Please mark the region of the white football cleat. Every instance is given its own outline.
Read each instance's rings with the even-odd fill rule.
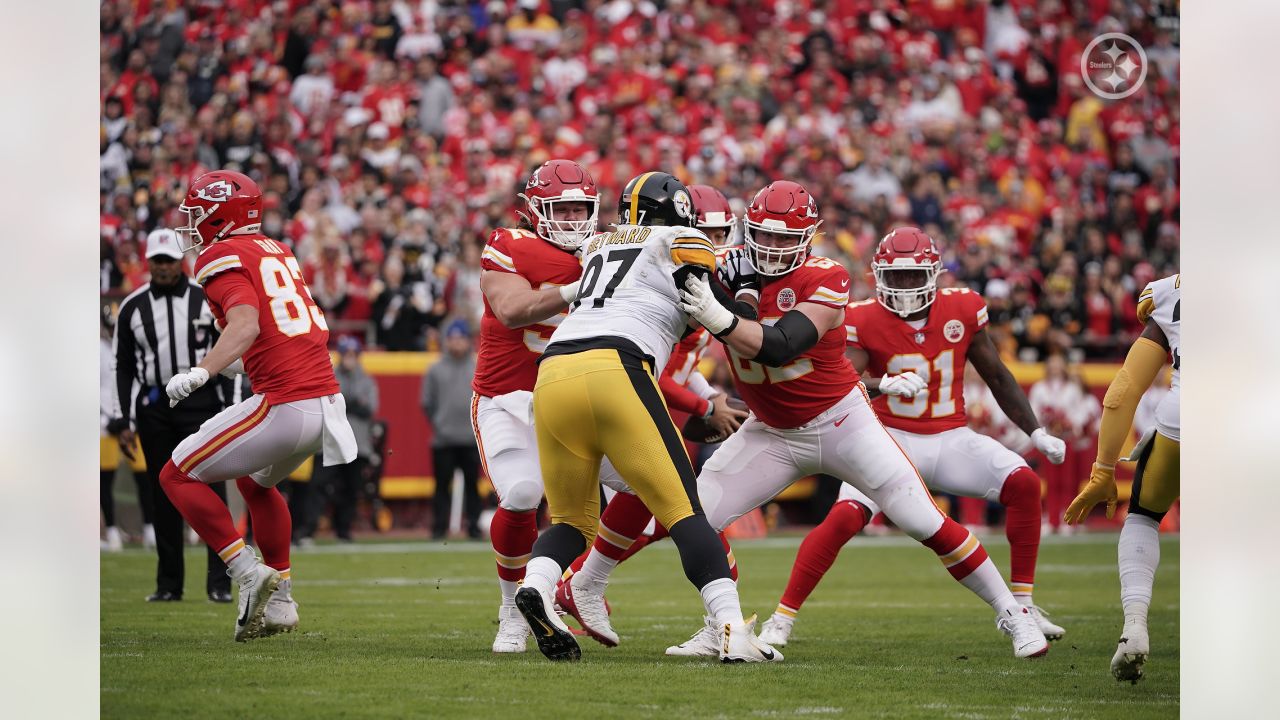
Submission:
[[[156,546],[156,538],[153,524],[145,524],[143,527],[142,541],[144,549],[153,550]]]
[[[729,624],[724,625],[721,632],[722,646],[719,655],[722,663],[763,662],[779,662],[784,659],[782,654],[756,636],[754,628],[757,619],[754,613],[743,625],[735,627]]]
[[[120,530],[114,526],[108,526],[105,531],[103,540],[101,544],[101,549],[108,552],[119,552],[123,550],[123,536]]]
[[[493,653],[524,653],[527,648],[527,638],[530,633],[529,626],[514,605],[499,608],[499,628],[492,646]]]
[[[260,562],[255,568],[238,581],[239,588],[238,615],[235,625],[234,638],[238,643],[263,636],[265,610],[270,597],[278,588],[282,580],[279,572]]]
[[[615,647],[619,644],[620,638],[611,626],[610,620],[604,597],[607,582],[590,581],[581,573],[576,573],[558,588],[557,599],[562,609],[574,617],[589,636],[607,647]]]
[[[761,628],[759,639],[763,642],[775,647],[785,647],[788,642],[795,620],[775,612],[770,618],[765,621]]]
[[[277,634],[293,632],[299,624],[299,618],[297,610],[298,604],[291,598],[291,579],[282,581],[277,589],[269,598],[264,612],[262,638]]]
[[[554,602],[550,594],[544,594],[535,588],[523,585],[516,593],[515,600],[516,607],[527,622],[542,654],[549,659],[555,661],[578,661],[581,657],[581,650],[573,634],[556,613],[554,609]]]
[[[669,656],[696,657],[720,657],[723,627],[715,622],[714,618],[708,616],[704,618],[704,624],[690,639],[678,645],[668,647],[664,653]]]
[[[1065,634],[1065,629],[1047,619],[1048,613],[1036,605],[1027,605],[1026,608],[1034,618],[1039,628],[1048,640],[1053,641],[1059,640],[1063,638]]]
[[[1149,656],[1150,648],[1148,629],[1145,621],[1136,619],[1131,621],[1126,621],[1117,649],[1111,661],[1111,671],[1118,681],[1128,681],[1135,684],[1144,676],[1144,666]]]
[[[1040,629],[1035,619],[1027,608],[1019,606],[1017,610],[1009,610],[997,614],[996,625],[1005,635],[1011,638],[1015,656],[1019,658],[1033,658],[1045,655],[1049,648],[1048,642],[1044,634]]]

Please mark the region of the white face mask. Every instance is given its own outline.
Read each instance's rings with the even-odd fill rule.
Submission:
[[[941,271],[938,263],[922,265],[895,265],[873,264],[873,272],[875,277],[877,299],[883,307],[900,316],[905,317],[929,307],[936,298],[937,277]],[[923,271],[925,275],[923,285],[907,288],[899,288],[891,287],[888,278],[890,273],[905,271],[919,272]]]
[[[803,231],[785,231],[765,228],[748,220],[744,225],[745,243],[749,251],[753,264],[762,275],[771,276],[780,276],[798,268],[807,258],[810,244],[818,226],[816,225]],[[779,247],[764,246],[756,240],[755,233],[762,231],[797,238],[798,242],[794,245]]]
[[[537,234],[543,239],[567,250],[575,250],[596,232],[599,209],[599,197],[587,197],[577,190],[580,196],[561,196],[530,204],[531,213],[535,214]],[[560,202],[584,202],[589,204],[590,210],[587,218],[580,220],[552,220],[555,204]]]

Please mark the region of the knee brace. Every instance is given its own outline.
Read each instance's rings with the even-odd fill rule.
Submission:
[[[513,512],[525,512],[538,509],[543,496],[543,488],[541,483],[531,480],[521,480],[507,487],[500,498],[499,506]]]

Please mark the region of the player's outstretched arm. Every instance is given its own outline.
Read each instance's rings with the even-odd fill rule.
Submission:
[[[1051,435],[1042,428],[1024,392],[1000,357],[987,331],[983,328],[977,331],[968,352],[968,358],[990,389],[999,406],[1014,424],[1029,435],[1035,447],[1054,464],[1060,464],[1065,460],[1066,446],[1064,441]]]
[[[486,270],[481,273],[481,289],[495,315],[502,324],[509,328],[518,328],[546,320],[565,310],[577,297],[579,283],[575,282],[565,286],[549,286],[534,290],[525,277],[514,273]]]
[[[686,278],[680,293],[682,308],[739,355],[769,366],[779,367],[786,364],[816,345],[822,334],[842,324],[844,320],[844,309],[803,301],[772,325],[764,325],[756,321],[740,317],[729,311],[714,297],[707,276]]]

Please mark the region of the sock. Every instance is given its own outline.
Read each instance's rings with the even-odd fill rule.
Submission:
[[[833,564],[844,544],[859,532],[867,522],[869,513],[860,505],[847,499],[833,505],[826,518],[804,538],[801,544],[786,587],[776,612],[786,617],[794,618],[805,601]]]
[[[562,573],[561,567],[549,557],[539,556],[531,559],[525,568],[525,576],[523,582],[524,587],[533,587],[548,597],[553,592],[556,584]]]
[[[1023,466],[1011,473],[1004,483],[999,499],[1006,509],[1006,535],[1010,544],[1010,585],[1015,599],[1024,606],[1031,606],[1041,527],[1041,480],[1030,468]]]
[[[160,486],[187,522],[210,547],[227,549],[237,541],[243,542],[241,535],[237,532],[227,507],[213,490],[205,484],[180,471],[172,462],[168,460],[160,472]]]
[[[729,624],[739,628],[744,623],[735,581],[728,578],[721,578],[712,581],[703,586],[700,590],[707,613],[720,625]]]
[[[248,476],[236,479],[237,487],[244,498],[249,511],[256,544],[265,564],[277,570],[288,569],[290,565],[290,547],[292,524],[287,502],[275,487],[267,488],[260,485]]]
[[[636,538],[642,534],[653,515],[638,497],[625,493],[618,493],[608,505],[601,516],[597,536],[580,569],[587,579],[599,582],[607,581],[617,564],[623,560]]]
[[[649,536],[641,535],[635,539],[626,553],[624,553],[619,562],[624,562],[635,554],[649,545],[669,537],[667,529],[660,523],[655,523],[655,530],[653,534]]]
[[[730,577],[735,583],[738,579],[738,570],[732,549],[728,539],[724,532],[720,532],[719,537],[726,556],[726,560],[729,567]]]
[[[218,555],[227,566],[233,579],[238,580],[251,572],[258,565],[258,559],[242,538],[238,538],[218,551]]]
[[[1022,607],[1013,597],[1000,574],[977,538],[949,517],[944,517],[943,525],[936,533],[924,541],[925,545],[935,552],[952,576],[977,595],[998,612],[1017,609]]]
[[[1160,561],[1159,524],[1155,519],[1131,511],[1127,516],[1122,529],[1118,545],[1118,553],[1122,604],[1126,622],[1139,621],[1145,624],[1151,599],[1155,573]]]
[[[490,531],[491,541],[495,554],[503,606],[513,606],[514,597],[520,581],[525,578],[526,565],[529,561],[534,543],[537,538],[537,510],[516,512],[499,507],[493,518]]]

